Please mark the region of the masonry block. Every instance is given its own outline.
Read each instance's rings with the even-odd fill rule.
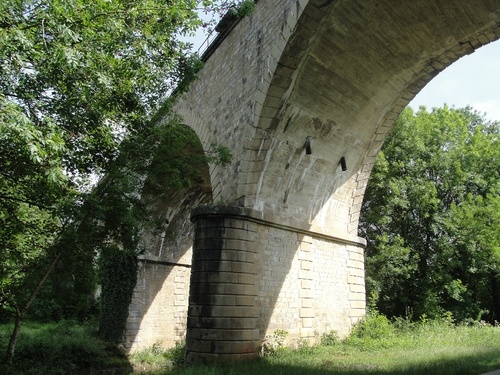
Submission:
[[[350,292],[348,295],[349,300],[352,301],[364,301],[366,300],[366,296],[364,292]]]
[[[366,303],[364,299],[363,300],[355,301],[351,301],[350,304],[351,309],[364,309],[366,307]]]
[[[309,279],[309,280],[313,278],[313,274],[310,270],[306,270],[302,269],[300,270],[299,271],[299,279]]]
[[[299,292],[299,297],[302,298],[313,298],[313,292],[309,289],[301,289]]]
[[[301,270],[310,271],[312,268],[312,261],[306,260],[301,260],[300,267],[301,265]]]
[[[365,285],[364,282],[364,274],[362,275],[349,275],[347,276],[347,280],[348,284],[352,284]]]
[[[302,299],[301,302],[301,307],[304,308],[313,308],[313,299]]]
[[[302,321],[302,327],[305,328],[312,328],[314,324],[314,318],[304,318],[300,321]]]
[[[350,253],[349,259],[350,257],[349,263],[349,267],[353,269],[364,270],[364,261],[362,260],[353,260],[351,255]]]
[[[302,279],[301,281],[300,279],[301,287],[301,288],[306,289],[311,289],[311,288],[313,284],[311,280]]]
[[[363,269],[355,268],[350,267],[349,270],[349,275],[352,276],[356,276],[362,278],[364,278],[364,271]]]
[[[315,313],[313,308],[301,308],[300,311],[300,317],[303,318],[311,318],[315,316]]]
[[[364,285],[356,284],[349,284],[349,291],[355,293],[365,293],[366,289]]]

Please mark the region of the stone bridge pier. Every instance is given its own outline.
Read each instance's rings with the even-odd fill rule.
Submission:
[[[318,341],[320,334],[333,329],[345,335],[354,322],[364,315],[365,307],[363,260],[363,242],[338,238],[310,231],[306,226],[292,226],[292,221],[286,221],[261,212],[235,205],[210,205],[197,207],[191,215],[195,226],[187,331],[187,360],[193,362],[238,360],[255,356],[265,335],[278,330],[286,331],[291,339],[288,344],[313,344]]]
[[[261,340],[277,330],[287,331],[288,344],[313,343],[324,333],[333,330],[344,336],[365,313],[364,267],[364,240],[357,236],[359,215],[367,182],[377,154],[398,115],[418,92],[442,70],[461,57],[500,37],[500,1],[492,0],[277,0],[257,2],[253,15],[237,20],[226,18],[220,25],[218,37],[203,57],[205,66],[187,94],[177,103],[176,110],[200,140],[200,152],[208,152],[214,143],[231,148],[233,160],[230,166],[202,166],[200,181],[189,190],[158,201],[158,212],[167,218],[168,228],[148,236],[148,252],[142,257],[138,284],[131,307],[125,340],[131,351],[161,341],[166,347],[186,338],[188,362],[207,362],[241,359],[256,356]]]

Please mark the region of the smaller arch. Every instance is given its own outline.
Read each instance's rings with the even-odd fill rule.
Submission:
[[[155,145],[155,150],[145,175],[142,196],[144,204],[153,208],[150,222],[141,235],[138,281],[134,291],[124,336],[124,345],[130,351],[143,349],[159,342],[166,348],[172,347],[185,338],[193,238],[193,228],[189,218],[193,208],[212,201],[213,196],[209,168],[209,160],[196,133],[187,124],[169,125],[163,134],[163,138]]]

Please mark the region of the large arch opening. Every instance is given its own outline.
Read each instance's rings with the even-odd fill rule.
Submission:
[[[404,317],[417,319],[424,314],[433,319],[449,314],[458,322],[485,321],[493,325],[500,315],[499,298],[500,279],[499,264],[494,250],[499,240],[495,233],[499,224],[494,213],[498,197],[498,158],[494,151],[498,146],[500,96],[496,66],[500,63],[500,42],[496,41],[461,59],[444,70],[421,91],[399,118],[379,154],[367,186],[360,218],[360,235],[367,239],[367,247],[365,252],[367,303],[389,317]],[[393,292],[399,295],[394,299]]]

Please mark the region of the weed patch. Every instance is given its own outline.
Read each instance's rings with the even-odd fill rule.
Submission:
[[[163,371],[170,370],[184,363],[185,349],[185,343],[177,343],[175,347],[170,349],[165,349],[162,347],[160,342],[159,342],[150,347],[135,353],[130,356],[130,360],[136,373],[148,373],[161,370]]]
[[[194,375],[252,375],[257,373],[269,375],[301,375],[305,374],[320,375],[400,375],[465,375],[486,373],[500,368],[500,327],[484,326],[454,326],[449,319],[431,320],[416,322],[398,318],[394,323],[377,313],[368,316],[354,328],[352,334],[344,340],[340,340],[334,331],[322,335],[322,346],[299,346],[297,350],[283,349],[254,361],[224,366],[182,366],[171,371],[157,374]]]

